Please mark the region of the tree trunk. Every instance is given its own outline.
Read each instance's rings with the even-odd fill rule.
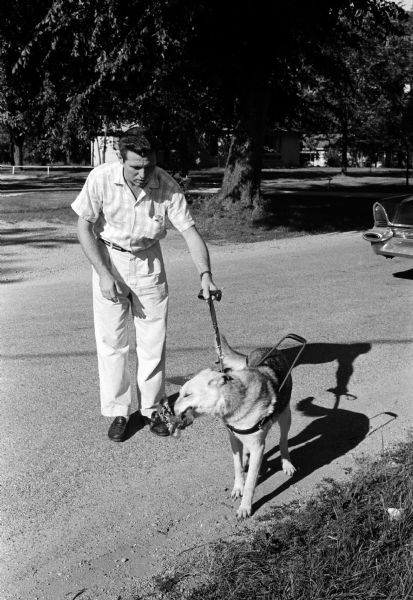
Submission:
[[[348,168],[348,124],[345,118],[342,122],[342,138],[341,153],[342,173],[346,175]]]
[[[9,148],[9,156],[10,164],[13,166],[15,166],[15,146],[12,138],[10,135]]]
[[[103,142],[102,155],[102,163],[105,163],[106,161],[107,142],[107,125],[105,125],[104,128]]]
[[[183,177],[187,177],[189,171],[193,165],[193,155],[190,148],[190,140],[193,136],[191,132],[187,130],[179,137],[178,142],[179,166],[179,174]]]
[[[260,206],[260,190],[263,148],[269,100],[269,95],[265,90],[257,88],[252,82],[249,89],[238,101],[238,109],[237,122],[233,134],[225,169],[223,181],[219,196],[225,204],[237,203],[245,207]]]
[[[18,166],[23,166],[24,162],[24,137],[22,136],[16,136],[14,139],[14,164]]]

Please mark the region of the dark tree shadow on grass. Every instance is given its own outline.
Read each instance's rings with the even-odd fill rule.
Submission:
[[[255,226],[263,227],[269,229],[285,228],[293,231],[313,233],[356,230],[364,230],[372,226],[373,222],[372,206],[378,198],[340,197],[329,196],[323,197],[321,193],[313,196],[297,193],[290,195],[272,193],[266,194],[263,200],[265,210],[264,217],[259,221],[255,221]]]
[[[53,228],[36,228],[36,229],[16,231],[0,232],[1,245],[5,247],[13,245],[32,245],[35,247],[56,247],[60,245],[77,244],[78,240],[76,234],[64,235],[60,234],[58,230]]]

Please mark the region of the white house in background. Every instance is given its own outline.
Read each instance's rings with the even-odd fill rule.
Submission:
[[[329,155],[337,145],[340,139],[339,134],[331,134],[327,137],[321,133],[317,135],[303,135],[300,154],[300,162],[301,166],[325,167],[328,166],[328,161]]]
[[[133,127],[140,127],[135,123],[122,125],[117,129],[115,128],[104,131],[93,139],[91,143],[91,165],[94,167],[104,163],[111,163],[120,160],[118,141],[122,134]]]
[[[301,137],[299,132],[280,128],[274,128],[267,133],[265,140],[263,163],[264,168],[296,167],[300,166],[300,145]],[[97,136],[91,143],[91,165],[94,167],[104,163],[108,163],[118,161],[120,157],[118,146],[119,139],[124,132],[137,125],[124,125],[119,129],[109,129],[104,133]],[[220,166],[218,155],[213,156],[205,149],[201,145],[197,150],[197,154],[199,158],[198,168],[209,168],[215,166]],[[158,154],[159,165],[163,163],[163,153],[161,150]]]
[[[91,165],[94,167],[104,163],[109,163],[118,161],[120,156],[118,152],[118,136],[110,135],[98,136],[91,142]]]
[[[300,151],[301,157],[301,162],[302,166],[306,166],[323,167],[327,166],[326,152],[329,146],[329,142],[326,140],[320,140],[316,146],[312,147],[305,147]]]

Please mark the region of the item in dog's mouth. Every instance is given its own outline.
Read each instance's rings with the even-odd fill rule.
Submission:
[[[181,419],[183,423],[183,428],[184,428],[192,424],[194,420],[193,410],[190,406],[183,414],[181,418]]]
[[[166,424],[168,428],[170,436],[177,437],[181,431],[193,423],[194,419],[193,413],[191,408],[189,408],[179,417],[174,414],[173,410],[167,401],[163,401],[158,409],[158,413]]]
[[[191,408],[189,408],[179,417],[171,414],[168,418],[169,422],[168,427],[170,431],[170,435],[174,435],[176,436],[180,434],[178,433],[193,423],[194,419],[193,413]]]

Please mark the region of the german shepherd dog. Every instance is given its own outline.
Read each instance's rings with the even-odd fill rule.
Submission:
[[[256,349],[248,357],[233,350],[222,335],[221,341],[224,372],[218,372],[211,369],[204,369],[183,385],[174,406],[175,416],[183,418],[187,410],[195,417],[207,414],[221,417],[228,429],[233,456],[235,476],[233,489],[231,495],[233,499],[242,498],[237,513],[238,520],[251,516],[253,496],[264,454],[266,437],[273,423],[278,421],[280,428],[280,452],[283,472],[290,477],[294,474],[295,469],[290,460],[288,449],[288,434],[291,423],[290,401],[292,388],[292,379],[288,372],[288,364],[281,351],[275,350],[265,359],[269,349]],[[248,473],[244,482],[244,472]],[[280,387],[285,378],[284,384]]]

